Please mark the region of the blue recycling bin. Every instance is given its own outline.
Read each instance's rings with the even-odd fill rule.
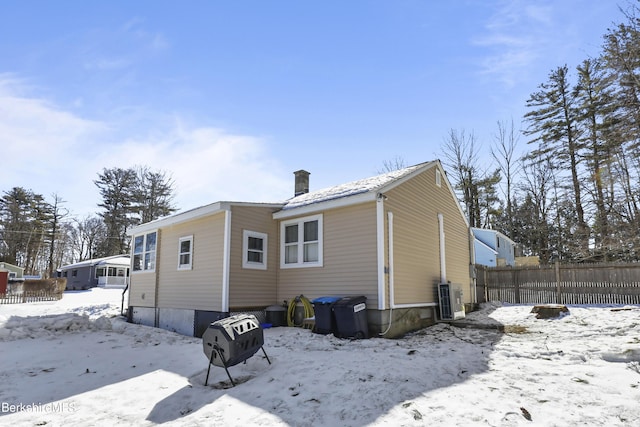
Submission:
[[[334,335],[339,338],[348,338],[361,339],[369,337],[367,314],[366,313],[366,296],[349,296],[342,298],[333,304],[333,310],[336,322],[336,328]]]
[[[315,325],[313,332],[321,334],[325,334],[334,333],[336,330],[336,323],[332,308],[335,303],[341,299],[341,297],[331,296],[325,296],[314,299],[312,302],[314,306],[315,321]]]

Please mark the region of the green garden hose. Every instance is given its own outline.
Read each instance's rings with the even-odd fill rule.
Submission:
[[[304,310],[304,318],[309,318],[314,316],[314,312],[313,307],[311,303],[304,295],[301,295],[296,297],[291,300],[288,307],[287,318],[287,322],[288,326],[293,327],[293,326],[300,327],[302,326],[302,324],[296,325],[294,319],[296,306],[298,302],[302,303]]]

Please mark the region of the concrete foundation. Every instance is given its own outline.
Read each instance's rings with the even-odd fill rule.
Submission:
[[[370,337],[397,338],[401,337],[409,332],[415,331],[434,324],[436,317],[435,307],[418,307],[414,308],[398,308],[391,310],[368,310],[367,314],[368,318]]]
[[[144,307],[130,307],[130,322],[150,326],[154,326],[189,336],[201,337],[203,333],[211,323],[229,316],[230,313],[196,310],[163,308],[158,309],[156,325],[156,309]],[[399,338],[406,334],[435,324],[437,315],[436,307],[417,307],[413,308],[396,308],[392,310],[367,310],[367,317],[369,337],[394,338]]]
[[[190,336],[194,336],[194,319],[195,311],[187,309],[161,308],[160,307],[158,315],[158,327],[185,335]]]
[[[129,307],[128,309],[130,314],[129,315],[131,323],[139,324],[147,326],[156,327],[156,309],[148,307]]]

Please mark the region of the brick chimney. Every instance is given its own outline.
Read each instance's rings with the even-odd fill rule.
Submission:
[[[298,196],[309,192],[309,177],[310,173],[304,170],[299,170],[294,172],[295,178],[295,191],[294,196]]]

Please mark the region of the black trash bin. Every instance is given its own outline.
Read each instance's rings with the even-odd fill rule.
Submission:
[[[266,323],[270,324],[274,327],[287,326],[286,315],[286,308],[282,306],[276,305],[271,305],[273,306],[268,306],[265,310]]]
[[[368,338],[368,326],[366,310],[366,296],[349,296],[342,298],[333,304],[333,310],[336,322],[336,331],[334,335],[339,338],[355,338],[357,339]]]
[[[314,306],[315,322],[315,326],[312,332],[323,334],[335,333],[336,329],[336,324],[335,317],[332,310],[335,303],[341,299],[341,297],[331,296],[325,296],[314,299],[312,302]]]

